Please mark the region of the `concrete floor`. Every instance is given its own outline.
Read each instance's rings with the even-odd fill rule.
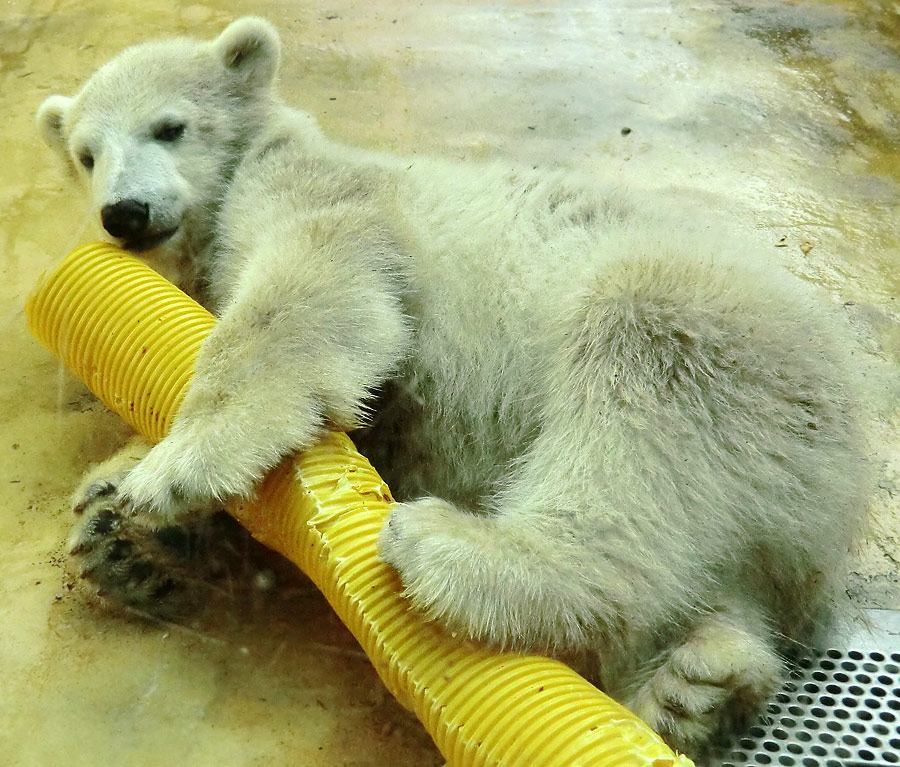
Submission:
[[[0,764],[12,766],[150,764],[395,767],[438,765],[440,758],[416,722],[387,697],[361,652],[308,582],[254,550],[208,614],[186,626],[163,625],[101,610],[70,582],[61,553],[70,520],[66,499],[86,466],[109,455],[128,433],[28,335],[22,313],[23,298],[39,273],[73,246],[100,233],[32,129],[33,113],[46,94],[71,94],[94,69],[127,44],[174,33],[210,37],[241,12],[266,15],[281,28],[284,40],[283,90],[288,99],[317,115],[329,133],[363,145],[460,157],[504,156],[532,164],[563,163],[618,177],[635,188],[652,188],[743,225],[745,236],[761,239],[791,268],[819,285],[853,316],[873,352],[900,368],[900,12],[892,0],[847,0],[811,3],[713,0],[586,0],[432,3],[265,0],[178,5],[160,0],[112,4],[98,0],[7,0],[0,9],[0,135],[5,157],[0,173],[0,353],[5,360],[0,389]],[[859,546],[851,593],[863,605],[900,609],[900,413],[887,395],[873,441],[882,464],[868,539]],[[273,590],[243,585],[268,568],[279,574]]]

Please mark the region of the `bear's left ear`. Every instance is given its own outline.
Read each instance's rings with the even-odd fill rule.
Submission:
[[[237,76],[243,83],[254,89],[267,87],[273,82],[280,58],[280,43],[278,34],[274,26],[262,18],[248,16],[237,20],[229,25],[212,43],[214,50],[226,68]]]
[[[41,105],[36,116],[36,125],[43,140],[51,147],[64,155],[66,154],[66,141],[64,131],[64,121],[72,103],[72,99],[58,95],[54,95],[47,98]]]

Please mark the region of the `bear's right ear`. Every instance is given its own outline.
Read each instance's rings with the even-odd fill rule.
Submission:
[[[36,124],[38,131],[45,142],[51,147],[64,154],[67,150],[64,132],[64,121],[72,103],[72,99],[58,95],[54,95],[47,98],[40,106],[36,116]]]
[[[241,81],[253,89],[267,88],[272,82],[278,67],[280,55],[280,41],[275,27],[267,21],[261,18],[249,16],[237,20],[229,25],[212,44],[216,53],[227,69],[237,75]]]

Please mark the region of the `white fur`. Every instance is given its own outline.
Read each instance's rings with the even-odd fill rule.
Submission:
[[[126,195],[147,200],[163,225],[179,231],[151,256],[191,263],[191,285],[219,316],[172,432],[127,475],[118,490],[133,510],[168,521],[230,496],[245,495],[282,456],[308,446],[328,425],[351,429],[368,421],[356,438],[402,499],[380,539],[380,554],[400,572],[412,603],[452,629],[496,644],[552,651],[577,663],[641,712],[677,746],[695,747],[729,716],[737,702],[755,706],[777,683],[779,638],[803,641],[810,619],[818,613],[866,506],[867,479],[851,361],[853,340],[840,321],[807,287],[751,250],[661,213],[658,205],[564,172],[394,157],[347,148],[324,137],[309,116],[283,107],[272,88],[280,48],[274,30],[259,19],[242,19],[211,43],[173,41],[130,48],[94,75],[74,100],[52,97],[38,115],[42,133],[73,160],[88,148],[95,160],[91,187],[97,208]],[[153,123],[174,116],[188,125],[183,137],[169,145],[152,140]]]

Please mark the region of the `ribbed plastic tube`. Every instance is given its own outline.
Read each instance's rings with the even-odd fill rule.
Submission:
[[[648,726],[561,663],[542,657],[492,651],[443,631],[410,609],[397,574],[376,557],[376,541],[392,505],[389,489],[345,434],[332,433],[316,446],[280,464],[264,481],[254,499],[233,504],[230,510],[260,541],[291,559],[316,583],[366,652],[391,693],[417,714],[451,767],[685,767],[691,760],[673,753]],[[200,345],[216,321],[206,310],[140,262],[110,244],[94,243],[75,249],[57,268],[43,277],[27,301],[26,314],[32,332],[107,404],[152,441],[164,438],[189,383]]]

